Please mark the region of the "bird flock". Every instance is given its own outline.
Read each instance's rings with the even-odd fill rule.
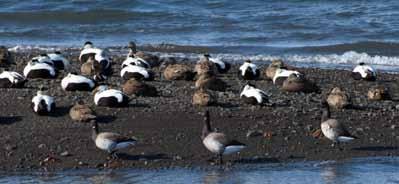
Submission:
[[[112,60],[108,55],[107,51],[96,47],[90,42],[85,42],[78,58],[81,64],[80,73],[69,72],[71,63],[59,52],[42,54],[31,59],[26,65],[22,74],[5,69],[0,75],[0,88],[20,88],[31,79],[55,79],[63,69],[65,74],[60,85],[64,91],[91,91],[93,95],[93,101],[96,106],[113,107],[125,107],[129,105],[130,95],[147,96],[157,96],[158,92],[156,88],[143,82],[154,80],[155,73],[150,69],[160,63],[160,57],[139,51],[137,51],[135,42],[129,42],[129,52],[121,65],[120,77],[126,81],[122,86],[122,90],[113,89],[106,85],[106,81],[114,72],[112,68]],[[237,71],[237,78],[245,82],[239,95],[243,103],[254,105],[271,105],[270,100],[271,96],[261,89],[257,88],[251,81],[256,80],[262,75],[270,80],[282,90],[288,92],[321,93],[319,87],[314,83],[306,78],[304,74],[280,60],[275,60],[262,72],[257,65],[246,59]],[[167,80],[195,80],[195,91],[192,98],[192,105],[202,107],[217,104],[216,99],[209,91],[225,91],[229,86],[219,76],[228,72],[231,68],[231,64],[205,53],[196,64],[194,69],[185,63],[167,65],[163,70],[162,79]],[[76,104],[70,109],[69,114],[73,121],[86,122],[92,122],[92,139],[98,148],[108,152],[112,158],[116,159],[118,150],[137,145],[137,138],[124,136],[111,132],[100,132],[95,112],[81,100],[77,100]],[[341,109],[351,106],[350,97],[343,89],[335,86],[329,93],[326,99],[322,101],[321,106],[322,111],[320,129],[324,136],[333,142],[334,146],[340,147],[339,143],[353,141],[356,137],[350,134],[342,123],[330,117],[330,108]],[[201,137],[204,147],[217,156],[217,162],[223,164],[223,156],[239,152],[246,147],[244,143],[231,139],[225,134],[211,128],[209,111],[205,110],[203,114],[204,122]],[[32,110],[39,115],[48,115],[54,112],[56,106],[54,97],[48,95],[44,86],[40,86],[36,94],[32,99]],[[354,80],[374,81],[377,77],[375,70],[370,66],[360,62],[353,70],[351,75]],[[380,100],[389,98],[387,90],[382,87],[375,87],[368,92],[368,98],[372,100]],[[10,54],[5,47],[0,47],[0,65],[6,63]]]

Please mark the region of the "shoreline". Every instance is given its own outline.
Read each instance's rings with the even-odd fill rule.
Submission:
[[[205,149],[200,140],[203,118],[199,113],[204,110],[191,106],[191,99],[194,92],[194,82],[161,80],[157,74],[154,81],[145,82],[155,86],[162,94],[158,97],[138,97],[132,100],[128,108],[111,109],[93,106],[93,97],[90,92],[66,92],[61,89],[60,83],[63,73],[56,80],[29,80],[23,89],[0,89],[1,126],[0,135],[0,142],[3,146],[0,152],[3,156],[0,160],[0,170],[5,171],[22,170],[42,171],[60,170],[80,168],[143,168],[158,169],[174,167],[209,167],[212,154]],[[262,89],[271,95],[270,99],[276,106],[253,106],[241,104],[239,98],[241,86],[245,82],[237,80],[236,71],[239,65],[233,65],[229,73],[221,76],[230,86],[226,92],[214,92],[218,99],[218,105],[209,107],[213,126],[249,145],[241,154],[225,157],[229,164],[283,162],[313,160],[337,160],[360,157],[387,156],[399,156],[399,123],[395,121],[399,118],[399,104],[397,100],[385,101],[367,101],[367,90],[377,84],[387,86],[394,99],[398,99],[399,85],[395,81],[399,80],[399,75],[379,73],[377,82],[355,81],[350,78],[350,70],[332,70],[312,68],[298,68],[311,80],[323,89],[321,94],[286,93],[281,91],[269,81],[262,79],[255,82],[258,88]],[[100,130],[116,132],[130,136],[136,136],[140,141],[136,147],[120,152],[121,161],[110,163],[105,166],[107,154],[96,148],[91,138],[91,123],[77,123],[70,120],[68,112],[76,97],[80,97],[96,111],[99,116]],[[331,111],[333,118],[343,121],[350,132],[356,135],[360,139],[343,146],[345,150],[331,148],[331,142],[323,138],[316,139],[311,135],[320,125],[320,102],[334,86],[340,86],[350,93],[354,104],[361,108]],[[51,116],[36,116],[30,108],[30,101],[41,83],[49,87],[49,93],[56,98],[57,112]],[[107,82],[119,90],[123,81],[119,76],[120,66],[125,54],[114,58],[114,74]],[[17,71],[21,72],[26,62],[38,53],[17,53],[16,57]],[[75,53],[64,53],[70,61],[74,70],[78,70],[80,66]],[[261,131],[259,136],[247,137],[249,131]],[[153,68],[154,73],[158,74],[159,68]],[[268,63],[261,67],[263,69]]]

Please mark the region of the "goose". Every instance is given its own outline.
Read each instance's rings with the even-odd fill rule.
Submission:
[[[268,66],[264,72],[265,77],[268,79],[273,80],[274,77],[277,69],[282,68],[286,67],[285,66],[284,62],[283,61],[278,59],[279,60],[273,60],[271,64]]]
[[[351,75],[353,79],[357,80],[361,80],[361,79],[369,81],[375,81],[377,76],[375,71],[371,66],[364,64],[366,63],[361,62],[354,68]]]
[[[165,79],[168,80],[184,80],[189,81],[194,79],[195,74],[189,66],[182,64],[171,64],[173,65],[168,65],[165,69],[163,73]]]
[[[337,109],[342,109],[347,107],[351,104],[349,95],[339,87],[334,87],[329,94],[326,101],[330,107]]]
[[[73,121],[80,122],[88,122],[92,120],[95,120],[96,118],[95,112],[87,105],[81,100],[80,100],[70,109],[69,113],[70,117]]]
[[[217,71],[216,64],[210,61],[208,55],[205,54],[196,64],[194,69],[194,73],[195,71],[197,75],[201,75],[205,73],[214,73],[214,75]]]
[[[339,143],[344,142],[348,142],[352,141],[357,138],[356,137],[350,134],[346,129],[343,124],[341,124],[338,120],[330,118],[330,109],[328,104],[325,100],[322,103],[323,112],[322,110],[321,123],[321,128],[323,135],[333,142],[333,146],[336,146],[335,145],[339,146]]]
[[[125,149],[134,146],[137,142],[136,138],[123,136],[117,133],[109,132],[100,132],[99,129],[97,121],[93,121],[92,126],[92,139],[95,143],[96,147],[102,150],[107,151],[112,159],[117,159],[118,157],[116,152],[122,149]]]
[[[239,78],[246,80],[255,80],[259,77],[260,73],[260,72],[256,65],[251,62],[250,60],[246,60],[239,68],[239,70],[238,75],[239,73]]]
[[[121,91],[113,89],[107,89],[109,88],[105,85],[99,85],[94,91],[93,89],[94,97],[94,101],[95,105],[99,106],[110,107],[123,107],[128,105],[129,103],[129,97],[126,95]]]
[[[282,86],[281,87],[282,90],[288,92],[299,92],[310,93],[315,92],[320,93],[320,90],[318,86],[314,83],[308,80],[303,76],[305,75],[293,73],[285,80],[284,81]]]
[[[56,52],[47,54],[50,59],[52,62],[55,69],[60,70],[68,70],[70,67],[70,63],[66,58],[62,56],[61,52],[57,51]]]
[[[123,85],[122,91],[127,95],[134,95],[132,94],[139,96],[157,96],[158,94],[157,89],[153,86],[146,84],[142,81],[140,81],[134,78],[132,78],[125,82]]]
[[[26,81],[26,78],[22,75],[16,72],[4,70],[0,75],[0,88],[11,88],[15,87],[18,88],[23,87]]]
[[[208,55],[207,53],[203,55],[205,56],[203,57],[205,57],[210,61],[215,64],[218,72],[222,74],[225,73],[227,73],[231,67],[231,64],[227,62],[225,62],[217,58],[212,58],[209,53]]]
[[[129,56],[125,59],[127,60],[124,60],[122,64],[122,68],[123,68],[130,65],[135,65],[140,66],[146,68],[146,69],[151,68],[150,63],[149,65],[147,61],[146,61],[141,58],[136,57],[132,56]]]
[[[50,64],[46,62],[38,62],[35,60],[31,60],[33,61],[28,62],[27,66],[24,67],[23,73],[26,78],[55,78],[56,76],[56,72],[53,66],[52,67],[51,62],[50,60]]]
[[[256,86],[250,83],[247,83],[243,88],[242,93],[241,91],[240,97],[244,103],[255,105],[261,105],[265,103],[268,103],[268,95],[263,91],[257,88],[256,87]]]
[[[204,145],[209,151],[217,155],[220,164],[223,164],[223,155],[227,155],[239,152],[243,149],[246,148],[246,145],[236,140],[229,139],[224,133],[223,133],[212,131],[210,123],[209,111],[206,111],[204,115],[204,126],[203,126],[201,138]]]
[[[198,89],[202,88],[217,91],[225,91],[228,86],[226,82],[221,79],[217,78],[212,72],[206,72],[208,73],[204,73],[199,76],[195,83],[195,87]]]
[[[79,75],[78,75],[75,73],[69,73],[67,76],[62,79],[61,84],[63,90],[68,91],[90,91],[95,87],[95,83],[93,80],[83,76]]]
[[[216,99],[215,98],[210,92],[203,88],[199,88],[201,89],[196,90],[193,96],[192,103],[195,106],[208,106],[216,103]]]
[[[128,44],[129,52],[128,56],[134,56],[136,58],[140,58],[147,62],[150,66],[150,67],[154,67],[159,65],[160,63],[161,62],[159,57],[158,56],[147,53],[145,53],[141,51],[137,51],[137,48],[135,42],[131,41]]]
[[[43,89],[43,87],[40,87],[39,91],[38,91],[36,96],[33,97],[32,102],[33,111],[39,115],[46,115],[55,111],[55,105],[54,98],[50,96],[44,94]]]
[[[275,72],[275,74],[273,78],[273,82],[275,85],[279,85],[279,86],[283,85],[283,83],[289,76],[293,74],[300,75],[301,75],[301,73],[297,71],[284,69],[280,68],[277,68]]]
[[[127,80],[133,78],[138,79],[149,80],[153,80],[154,78],[154,74],[146,69],[146,68],[140,66],[134,65],[128,65],[121,70],[120,74],[123,79]]]

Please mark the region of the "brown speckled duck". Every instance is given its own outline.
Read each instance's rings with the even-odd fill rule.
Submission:
[[[348,94],[340,88],[338,87],[334,87],[329,94],[326,100],[329,106],[335,109],[342,109],[348,107],[350,104],[351,106],[350,98]]]
[[[81,69],[81,74],[86,76],[90,76],[94,74],[93,67],[93,63],[95,62],[94,55],[90,55],[85,63],[82,64]]]
[[[156,88],[147,84],[146,84],[142,81],[137,80],[133,78],[131,79],[130,79],[123,84],[123,90],[122,88],[123,93],[127,94],[128,95],[147,96],[157,96],[158,93]]]
[[[282,60],[278,59],[277,60],[273,60],[271,64],[268,66],[264,72],[265,78],[270,79],[268,80],[272,80],[273,79],[277,69],[280,68],[286,67],[285,66],[285,65]]]
[[[199,76],[195,83],[195,87],[198,89],[202,88],[217,91],[225,91],[228,86],[227,85],[224,81],[218,78],[211,72],[206,72],[208,73],[204,73]]]
[[[171,64],[173,65],[168,65],[165,69],[163,75],[164,73],[164,78],[167,80],[188,80],[186,81],[193,80],[193,79],[195,75],[191,68],[187,65],[181,64]]]
[[[214,96],[208,91],[206,89],[200,88],[194,93],[192,103],[196,106],[208,106],[216,103],[216,100]]]
[[[217,68],[215,64],[209,60],[209,58],[207,54],[205,54],[197,63],[194,70],[198,76],[203,74],[206,73],[215,73],[217,72]]]
[[[389,100],[390,98],[390,96],[388,90],[383,86],[375,86],[370,89],[369,90],[367,95],[369,100]]]
[[[291,92],[302,92],[307,93],[316,92],[320,93],[320,89],[312,82],[308,80],[301,74],[294,74],[296,73],[292,74],[284,81],[282,87],[280,88],[284,91]]]
[[[70,109],[69,114],[72,120],[78,122],[88,122],[92,120],[95,120],[96,118],[95,112],[87,105],[85,105],[83,101],[80,100]]]

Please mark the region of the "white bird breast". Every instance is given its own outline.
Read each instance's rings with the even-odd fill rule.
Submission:
[[[67,76],[63,79],[62,78],[61,85],[63,89],[67,89],[65,88],[67,87],[69,83],[85,83],[89,84],[92,89],[95,85],[94,82],[92,80],[87,78],[83,76],[70,74]]]
[[[221,153],[223,150],[224,145],[217,141],[211,138],[207,137],[203,140],[203,143],[207,149],[213,153]]]
[[[45,63],[35,63],[33,66],[32,63],[27,63],[29,64],[25,67],[23,72],[25,77],[26,77],[31,70],[39,70],[44,69],[49,71],[52,76],[56,75],[55,74],[55,71],[53,67]]]
[[[282,77],[288,77],[292,74],[297,74],[299,75],[300,73],[296,71],[292,70],[290,70],[280,69],[278,73],[277,71],[275,75],[273,78],[273,83],[275,83],[277,79],[277,78]]]
[[[256,74],[257,66],[255,64],[251,63],[250,63],[245,62],[242,66],[240,66],[239,70],[241,71],[241,75],[245,75],[245,71],[246,71],[248,67],[250,67],[254,75]]]
[[[355,67],[353,71],[353,72],[357,73],[361,73],[360,74],[364,79],[367,75],[367,73],[366,73],[368,70],[372,72],[374,76],[375,74],[374,69],[367,65],[359,65]]]
[[[102,92],[97,92],[94,97],[95,104],[97,105],[99,100],[102,98],[110,97],[114,97],[117,98],[117,99],[120,104],[123,100],[123,93],[121,91],[113,89],[108,89],[110,90],[100,91]]]
[[[148,72],[144,67],[133,65],[127,65],[129,66],[125,67],[121,70],[121,74],[120,74],[122,78],[124,76],[126,72],[131,73],[139,73],[145,77],[146,78],[150,77]]]
[[[262,90],[251,87],[247,88],[246,86],[240,95],[241,98],[243,96],[248,97],[252,97],[256,98],[256,99],[258,103],[262,103],[263,102],[262,93],[263,91]]]
[[[44,100],[47,106],[47,111],[50,112],[51,110],[51,106],[54,102],[54,98],[47,95],[39,95],[35,96],[32,100],[32,103],[34,103],[34,111],[37,112],[38,110],[38,106],[41,100]]]

